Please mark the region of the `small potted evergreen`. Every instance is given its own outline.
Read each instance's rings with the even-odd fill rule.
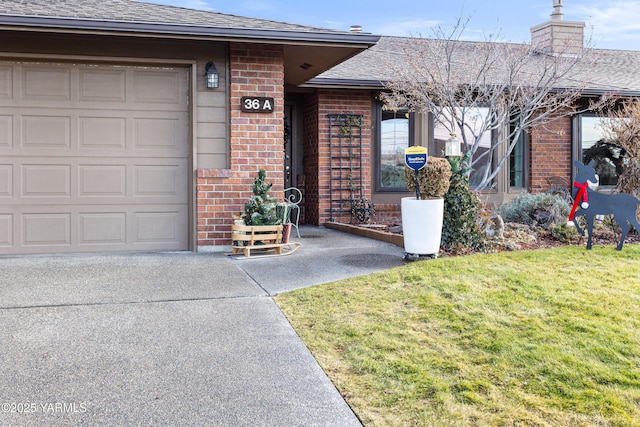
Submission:
[[[444,210],[444,196],[448,191],[452,174],[450,163],[446,158],[428,157],[425,167],[418,171],[418,177],[419,199],[415,196],[402,198],[401,205],[402,222],[405,253],[413,255],[428,255],[437,256],[440,248]],[[415,171],[405,166],[405,182],[408,189],[415,192],[416,188],[416,180]]]
[[[241,247],[247,256],[252,247],[274,248],[280,252],[280,245],[282,245],[283,229],[281,217],[278,213],[276,200],[268,194],[273,184],[265,182],[266,174],[266,170],[260,169],[253,183],[253,194],[245,204],[245,211],[241,221],[236,221],[232,227],[233,252],[236,253]]]
[[[273,184],[265,182],[266,172],[263,168],[258,171],[258,177],[255,178],[253,186],[253,195],[245,205],[245,213],[243,217],[245,225],[252,226],[276,225],[281,224],[281,219],[277,213],[276,204],[276,200],[268,194]]]

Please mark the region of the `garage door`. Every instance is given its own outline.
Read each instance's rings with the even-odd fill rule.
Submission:
[[[188,171],[189,155],[188,70],[181,68],[162,68],[107,65],[0,62],[0,254],[159,250],[183,250],[189,247]]]

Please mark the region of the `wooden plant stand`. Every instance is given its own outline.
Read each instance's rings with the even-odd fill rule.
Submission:
[[[241,250],[247,258],[251,256],[251,250],[275,250],[278,255],[282,255],[282,248],[289,243],[282,243],[283,225],[263,226],[232,225],[232,239],[233,243],[232,250],[232,254],[236,254]]]

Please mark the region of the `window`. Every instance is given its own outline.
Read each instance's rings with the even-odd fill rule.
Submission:
[[[522,134],[519,140],[514,147],[509,157],[509,187],[519,187],[521,188],[525,187],[524,180],[524,149],[523,136]]]
[[[526,180],[526,164],[527,160],[526,149],[526,144],[527,138],[526,133],[522,131],[517,142],[509,156],[509,188],[526,188],[527,183]],[[512,135],[515,129],[512,123],[510,131],[510,135]]]
[[[586,164],[593,160],[595,161],[595,170],[599,177],[599,186],[615,186],[618,180],[618,176],[622,171],[622,165],[624,160],[624,156],[621,149],[606,141],[599,117],[595,116],[581,115],[578,120],[578,144],[576,152],[578,160]]]
[[[404,178],[404,165],[405,149],[411,145],[411,139],[412,133],[410,130],[411,116],[407,110],[390,111],[384,110],[380,106],[380,125],[378,167],[378,184],[377,186],[379,190],[398,191],[406,190]]]
[[[428,150],[429,156],[443,157],[445,145],[451,134],[443,123],[448,123],[447,118],[439,118],[434,114],[427,114],[410,113],[406,110],[392,111],[385,110],[378,103],[377,116],[378,125],[376,135],[377,145],[375,165],[376,176],[375,180],[377,192],[407,192],[404,177],[404,153],[406,148],[413,145],[416,138],[429,141]],[[502,178],[486,187],[491,187],[500,181],[500,191],[506,191],[505,186],[521,188],[526,187],[527,155],[527,138],[525,132],[505,163]],[[475,163],[469,179],[472,189],[478,189],[486,170],[494,167],[498,150],[492,150],[493,132],[487,131],[481,136],[479,145],[474,156]],[[473,134],[478,134],[490,112],[489,108],[467,109],[465,116],[467,125],[466,136],[469,143],[473,143]],[[456,128],[456,134],[462,145],[463,138],[459,128]],[[462,146],[463,151],[467,148]]]
[[[492,137],[491,132],[485,132],[480,138],[480,142],[473,160],[475,163],[469,178],[471,188],[476,189],[480,183],[487,168],[492,168],[492,155],[491,151]],[[466,120],[469,125],[470,129],[465,129],[467,143],[472,144],[474,140],[474,134],[478,134],[489,113],[489,108],[476,108],[472,109],[468,109],[465,113]],[[449,123],[449,118],[442,116],[434,116],[433,123],[433,155],[443,156],[446,139],[450,138],[450,133],[443,123]],[[455,132],[462,145],[463,141],[462,133],[456,125]],[[464,152],[468,148],[463,145],[462,150]]]

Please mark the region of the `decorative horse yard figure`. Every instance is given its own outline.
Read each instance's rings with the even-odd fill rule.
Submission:
[[[585,216],[587,223],[588,237],[586,249],[592,249],[592,233],[595,216],[612,214],[614,220],[620,227],[622,232],[620,241],[616,249],[621,251],[625,239],[632,226],[640,233],[640,225],[636,217],[636,209],[640,201],[631,195],[622,193],[616,194],[599,193],[589,188],[588,182],[596,184],[598,180],[594,167],[593,159],[589,164],[585,165],[579,161],[575,161],[574,165],[577,169],[572,191],[574,201],[568,221],[573,221],[575,216]],[[576,229],[583,237],[586,232],[575,222]],[[579,205],[581,210],[576,211]]]

